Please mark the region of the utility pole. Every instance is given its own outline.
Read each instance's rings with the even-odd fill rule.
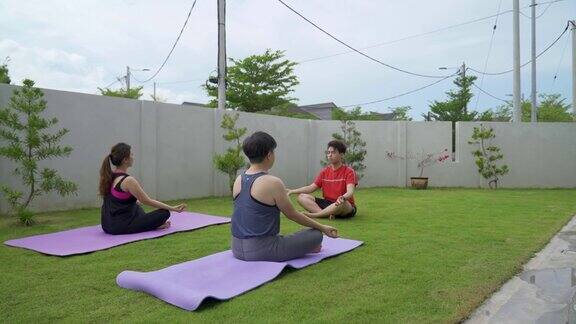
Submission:
[[[153,97],[155,102],[157,101],[156,92],[156,81],[154,81],[153,86]]]
[[[520,67],[520,37],[519,14],[519,0],[513,0],[513,122],[517,123],[521,122],[521,103],[520,94],[521,90]]]
[[[218,109],[225,109],[226,101],[226,47],[225,24],[225,8],[226,4],[225,0],[217,0],[218,10]]]
[[[571,26],[572,38],[572,110],[575,115],[576,115],[576,20],[571,20],[573,21],[570,21]]]
[[[536,0],[532,0],[531,7],[531,99],[532,103],[531,112],[531,123],[537,122],[537,101],[536,68]]]
[[[465,82],[466,74],[466,69],[465,62],[463,62],[461,68],[461,75],[463,82]],[[467,104],[465,104],[464,109],[464,113],[467,114]]]
[[[131,79],[130,72],[130,68],[128,65],[126,68],[127,70],[125,79],[126,83],[127,94],[129,92],[130,88],[130,77]]]

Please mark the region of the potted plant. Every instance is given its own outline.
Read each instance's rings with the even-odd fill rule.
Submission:
[[[411,187],[415,189],[427,189],[429,177],[424,177],[424,170],[426,167],[434,165],[438,163],[442,163],[449,159],[450,156],[447,149],[445,149],[438,153],[427,153],[423,152],[418,155],[408,153],[405,157],[400,156],[393,152],[386,152],[388,159],[417,160],[417,167],[420,171],[418,177],[411,177]]]

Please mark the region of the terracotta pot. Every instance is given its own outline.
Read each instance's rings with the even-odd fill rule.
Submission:
[[[411,187],[415,189],[426,189],[428,185],[428,178],[426,177],[411,177]]]

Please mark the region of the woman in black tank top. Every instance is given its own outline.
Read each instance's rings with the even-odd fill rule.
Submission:
[[[162,229],[171,226],[168,220],[171,211],[180,212],[186,208],[185,204],[170,206],[150,198],[142,189],[136,180],[127,174],[127,170],[133,163],[130,145],[120,142],[113,147],[110,154],[104,158],[100,172],[100,180],[99,191],[103,199],[101,211],[101,224],[104,231],[109,234],[127,234],[143,232],[156,229]],[[158,208],[158,209],[147,214],[137,202],[137,196],[141,203]],[[113,172],[110,164],[116,166]]]

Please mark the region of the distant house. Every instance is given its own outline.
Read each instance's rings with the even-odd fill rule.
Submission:
[[[310,114],[316,117],[321,120],[332,120],[332,110],[338,107],[332,102],[327,103],[323,103],[310,105],[298,106],[289,108],[290,111],[296,113]]]
[[[205,104],[192,102],[182,102],[182,105],[185,106],[201,108],[206,108],[209,107]]]
[[[313,115],[321,120],[332,120],[332,115],[333,109],[338,108],[336,104],[332,102],[323,103],[310,105],[298,106],[290,108],[288,109],[292,112],[299,113],[307,113]],[[381,120],[394,120],[394,113],[385,113],[369,112],[374,116]]]
[[[370,112],[373,116],[377,116],[379,120],[394,120],[395,116],[394,113],[384,113]]]
[[[312,115],[320,120],[332,120],[332,114],[334,109],[339,107],[335,103],[331,102],[316,104],[308,105],[298,106],[287,108],[291,112],[301,114],[307,114]],[[376,116],[380,120],[394,120],[394,113],[386,113],[370,112],[371,115]],[[201,103],[189,102],[183,102],[182,105],[185,106],[201,108],[206,108],[209,106]]]

